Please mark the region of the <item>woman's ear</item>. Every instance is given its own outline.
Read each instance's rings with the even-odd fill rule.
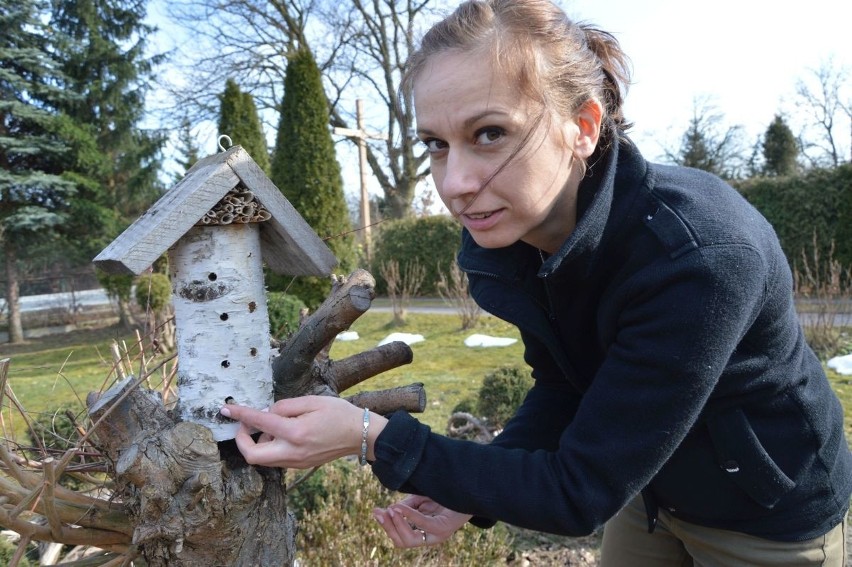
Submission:
[[[595,149],[599,139],[603,110],[599,101],[595,99],[590,99],[578,110],[574,120],[576,127],[573,143],[574,153],[577,158],[585,159],[591,156]]]

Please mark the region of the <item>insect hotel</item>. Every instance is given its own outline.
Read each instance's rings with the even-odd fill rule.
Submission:
[[[198,161],[178,184],[173,187],[94,259],[96,265],[107,272],[139,275],[164,253],[168,252],[177,341],[179,410],[180,420],[198,423],[211,429],[216,442],[234,438],[239,424],[220,416],[219,410],[226,399],[256,408],[266,408],[273,402],[270,332],[263,273],[264,264],[278,274],[327,276],[337,263],[335,256],[240,145]]]

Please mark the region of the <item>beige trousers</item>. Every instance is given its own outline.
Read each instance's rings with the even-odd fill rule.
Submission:
[[[676,519],[661,508],[655,532],[648,534],[647,519],[641,497],[637,497],[605,525],[601,550],[601,567],[804,567],[809,566],[844,567],[846,556],[846,520],[822,536],[801,542],[777,542],[737,532],[704,527]]]

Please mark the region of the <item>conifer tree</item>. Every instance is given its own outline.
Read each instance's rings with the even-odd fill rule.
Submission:
[[[67,213],[77,184],[65,173],[69,157],[75,150],[75,161],[83,167],[90,162],[94,143],[89,131],[82,128],[60,110],[77,95],[64,88],[65,78],[61,71],[61,62],[55,59],[61,45],[70,45],[60,32],[46,29],[48,3],[38,0],[0,0],[0,100],[0,230],[6,274],[6,298],[9,309],[9,341],[23,342],[23,331],[20,318],[18,265],[28,247],[40,244],[55,235],[57,229],[69,220]]]
[[[63,49],[63,67],[67,88],[81,94],[62,109],[78,123],[89,128],[96,138],[95,148],[97,164],[89,174],[97,183],[90,185],[80,184],[75,202],[76,218],[88,228],[86,242],[76,244],[82,248],[88,260],[116,235],[118,231],[140,214],[159,196],[163,189],[157,178],[161,165],[159,154],[166,138],[161,134],[144,130],[140,125],[145,111],[145,96],[156,65],[161,61],[161,56],[146,56],[147,38],[154,30],[145,23],[145,4],[130,0],[55,0],[53,4],[52,26],[74,41]]]
[[[183,178],[185,174],[200,158],[200,150],[192,134],[191,124],[189,118],[185,116],[181,120],[181,124],[178,132],[177,147],[178,154],[181,156],[177,161],[181,169],[175,176],[175,183]]]
[[[218,126],[218,134],[229,136],[233,144],[242,146],[252,158],[265,172],[269,173],[269,156],[265,138],[254,100],[249,93],[243,93],[233,79],[228,79],[223,93],[220,100],[220,112]]]
[[[56,263],[88,265],[92,258],[157,198],[164,191],[157,175],[161,167],[160,152],[165,140],[164,134],[145,130],[140,126],[145,110],[145,95],[155,68],[163,57],[146,55],[147,38],[155,30],[145,23],[145,4],[132,0],[54,0],[50,25],[70,40],[61,49],[66,88],[80,96],[64,103],[61,109],[78,124],[93,134],[95,144],[85,150],[89,157],[85,166],[79,159],[80,151],[71,152],[66,175],[76,182],[76,195],[70,204],[68,222],[62,227],[62,246],[55,247]],[[120,321],[126,325],[132,321],[128,303],[121,298],[129,295],[133,278],[128,276],[110,277],[98,273],[100,284],[119,299]],[[121,282],[121,292],[115,293],[117,282]]]
[[[311,52],[306,48],[301,48],[292,55],[288,62],[284,93],[271,171],[271,179],[320,237],[325,239],[340,262],[339,268],[344,274],[353,267],[354,259],[353,237],[349,234],[351,225],[344,195],[340,166],[336,159],[334,144],[328,127],[329,119],[328,103],[323,89],[320,71]],[[299,297],[310,307],[314,307],[328,295],[329,282],[319,282],[314,278],[297,278],[288,291]]]
[[[781,176],[795,174],[797,167],[798,147],[796,139],[793,133],[782,116],[776,114],[773,121],[768,127],[763,139],[764,174],[770,176]]]

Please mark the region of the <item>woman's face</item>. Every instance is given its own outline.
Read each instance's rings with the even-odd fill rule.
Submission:
[[[521,240],[550,253],[555,252],[573,229],[576,221],[576,195],[581,172],[573,155],[579,132],[576,120],[545,115],[539,126],[529,133],[542,109],[540,104],[523,95],[517,85],[499,71],[494,71],[481,54],[444,53],[432,57],[415,81],[413,92],[419,138],[425,143],[430,154],[432,175],[439,195],[452,214],[458,217],[479,245],[488,248],[504,247]],[[517,155],[480,191],[483,185],[506,161],[529,134],[529,139]]]

